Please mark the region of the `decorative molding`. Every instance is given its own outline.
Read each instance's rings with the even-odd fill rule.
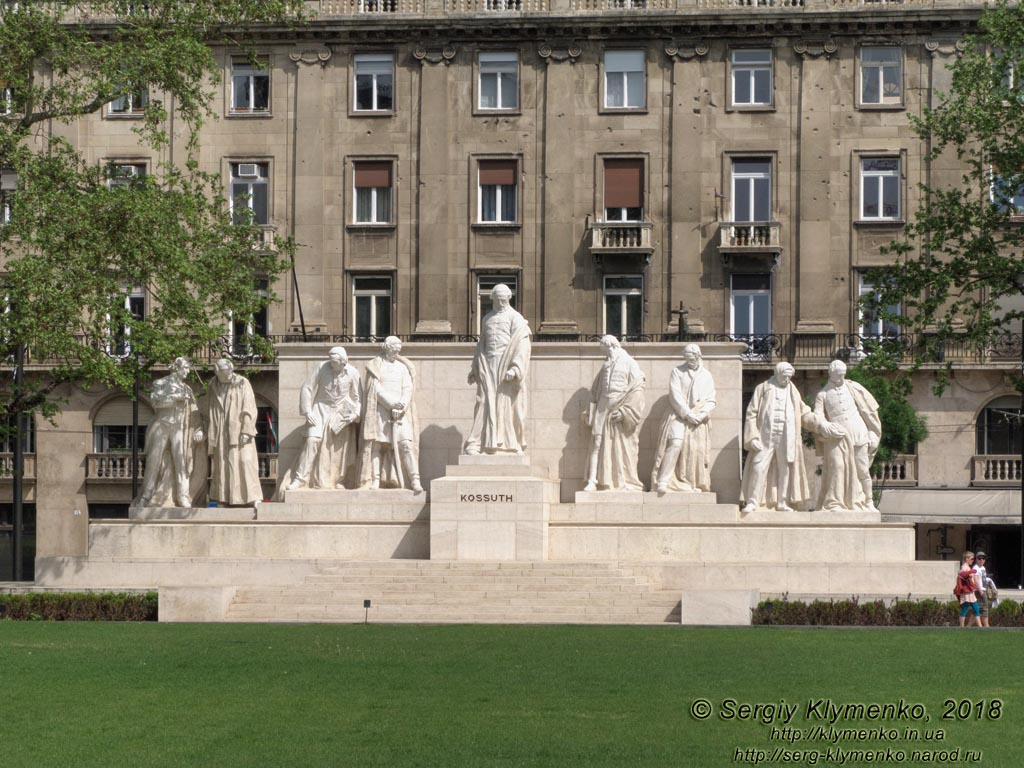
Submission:
[[[674,41],[665,44],[664,50],[668,57],[683,61],[687,61],[705,56],[709,52],[709,47],[707,43],[703,41],[694,43],[692,42],[678,42]]]
[[[932,58],[946,57],[955,56],[959,58],[966,49],[966,41],[959,39],[957,40],[930,40],[925,42],[925,48],[931,54]]]
[[[438,50],[428,50],[425,45],[420,44],[413,50],[413,56],[422,64],[437,64],[442,63],[448,66],[456,55],[456,48],[450,44],[446,44]]]
[[[581,54],[583,50],[577,41],[566,43],[557,43],[553,44],[545,42],[538,45],[537,51],[539,56],[548,64],[555,63],[561,63],[567,61],[572,65]]]
[[[806,41],[801,40],[794,44],[793,48],[796,53],[804,58],[817,58],[822,56],[829,58],[838,51],[838,45],[833,39],[826,40]]]
[[[325,67],[327,62],[332,58],[332,51],[327,49],[321,50],[307,50],[292,52],[288,54],[290,60],[297,65],[309,65],[318,64],[322,67]]]

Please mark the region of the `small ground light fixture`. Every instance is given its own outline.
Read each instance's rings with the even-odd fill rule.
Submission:
[[[368,612],[372,605],[372,601],[369,599],[364,599],[363,606],[365,610],[364,623],[368,623]]]

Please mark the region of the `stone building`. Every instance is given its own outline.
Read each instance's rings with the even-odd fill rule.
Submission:
[[[251,331],[285,342],[349,343],[392,334],[433,345],[474,336],[491,286],[505,282],[537,335],[536,344],[580,341],[609,332],[637,344],[678,338],[745,342],[743,388],[748,394],[778,360],[790,360],[806,396],[816,391],[832,358],[855,360],[874,339],[914,340],[857,308],[858,297],[873,290],[862,270],[887,261],[881,252],[918,204],[918,184],[955,183],[958,169],[925,162],[909,121],[951,84],[947,67],[982,10],[979,2],[851,2],[847,0],[322,0],[308,4],[319,15],[306,30],[254,30],[262,69],[228,48],[218,51],[223,77],[218,118],[203,129],[202,162],[265,227],[268,247],[279,233],[299,242],[295,271],[271,287],[282,300],[265,316],[232,324],[230,343]],[[1021,430],[1006,414],[1020,411],[1007,375],[1019,351],[949,351],[958,357],[951,388],[941,397],[931,395],[924,371],[913,401],[928,418],[932,435],[916,451],[884,469],[883,514],[918,524],[918,558],[952,558],[967,545],[985,548],[996,573],[1017,574]],[[36,549],[41,556],[76,554],[86,545],[89,518],[123,515],[129,498],[127,399],[121,395],[73,392],[57,426],[37,423],[28,467]],[[68,126],[52,124],[93,162],[122,166],[127,174],[151,173],[185,151],[173,142],[161,153],[140,149],[131,130],[143,93]],[[254,381],[267,431],[261,448],[269,493],[276,471],[277,374],[274,363],[246,361],[258,369]]]

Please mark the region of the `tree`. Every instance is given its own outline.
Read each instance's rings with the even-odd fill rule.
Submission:
[[[1024,9],[1001,2],[982,13],[978,34],[968,37],[963,55],[952,66],[951,91],[940,95],[938,105],[912,122],[926,149],[926,160],[934,165],[955,158],[963,170],[958,183],[922,185],[922,203],[900,239],[885,250],[896,255],[895,265],[871,271],[870,277],[878,293],[865,299],[866,306],[889,319],[898,320],[907,330],[923,332],[925,342],[914,347],[917,362],[949,360],[942,352],[954,345],[982,354],[997,345],[1020,350],[1019,332],[1024,306],[1019,300],[1024,289],[1024,228],[1016,219],[1024,213]],[[902,306],[898,315],[887,307]]]
[[[228,201],[219,177],[202,171],[197,160],[201,128],[209,118],[220,71],[212,45],[250,52],[237,33],[248,25],[266,23],[288,24],[302,19],[302,0],[151,0],[145,3],[99,0],[87,3],[41,2],[6,4],[0,10],[0,158],[4,222],[0,229],[0,258],[3,262],[0,338],[8,351],[26,347],[34,361],[46,361],[49,375],[15,391],[6,378],[0,388],[0,407],[8,413],[55,412],[52,391],[62,383],[101,384],[126,390],[152,367],[217,344],[231,319],[250,317],[273,298],[255,290],[255,279],[281,274],[294,245],[282,237],[273,249],[262,246],[264,232]],[[169,113],[173,103],[175,140],[185,147],[178,162],[161,164],[142,177],[127,174],[130,168],[104,168],[89,163],[61,134],[60,126],[130,99],[142,112],[136,130],[141,145],[164,151],[171,140]],[[132,291],[144,291],[148,310],[142,318],[125,298]],[[264,339],[252,338],[253,354],[268,353]]]

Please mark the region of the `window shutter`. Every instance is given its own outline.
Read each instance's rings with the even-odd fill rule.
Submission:
[[[354,165],[354,187],[359,188],[389,188],[392,184],[391,180],[392,166],[391,161],[374,161],[370,162],[359,162]]]
[[[93,422],[95,426],[123,426],[132,424],[132,401],[128,398],[120,397],[105,403],[96,414]],[[139,426],[146,426],[151,423],[153,415],[151,407],[140,401],[139,406]]]
[[[479,160],[479,182],[481,186],[492,185],[516,185],[517,162],[513,159],[506,160]]]
[[[605,170],[605,190],[604,199],[606,208],[643,208],[643,159],[607,159],[604,166]]]

